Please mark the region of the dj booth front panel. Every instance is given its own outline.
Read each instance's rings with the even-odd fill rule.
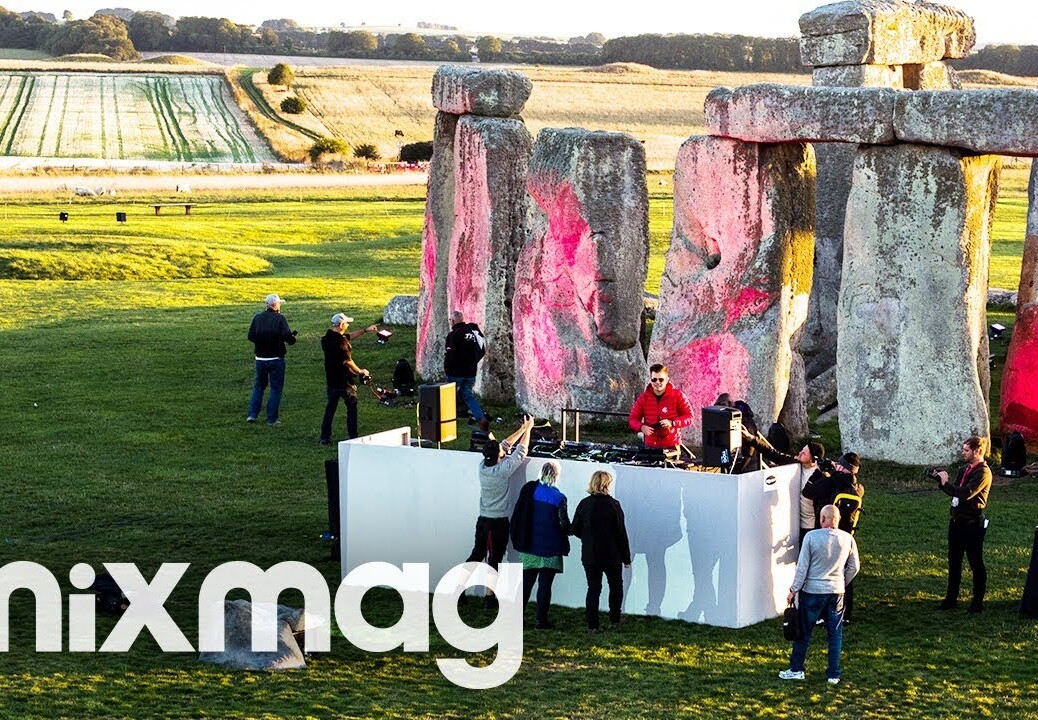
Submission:
[[[614,494],[624,509],[633,556],[632,568],[625,572],[625,614],[648,614],[728,627],[742,627],[779,615],[785,606],[785,596],[795,571],[798,518],[797,467],[792,465],[739,475],[560,459],[562,471],[557,487],[567,496],[571,517],[594,470],[609,469],[615,476]],[[478,467],[483,457],[475,452],[408,447],[406,428],[339,444],[342,575],[368,562],[429,563],[431,587],[452,567],[464,561],[471,549],[479,502]],[[583,608],[586,584],[580,561],[580,540],[571,537],[572,550],[553,586],[553,604]],[[537,477],[544,458],[528,458],[510,480],[510,508],[523,483]],[[519,560],[510,547],[505,560]]]

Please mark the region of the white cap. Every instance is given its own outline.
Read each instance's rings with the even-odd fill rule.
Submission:
[[[284,302],[282,298],[280,298],[278,294],[269,294],[265,300],[266,306],[271,307],[278,304],[282,304]]]
[[[337,313],[332,316],[331,322],[333,327],[336,327],[343,323],[348,324],[352,323],[354,319],[342,313]]]

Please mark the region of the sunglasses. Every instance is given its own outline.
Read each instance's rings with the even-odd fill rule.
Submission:
[[[663,377],[662,378],[656,377],[652,378],[650,378],[650,382],[655,383],[663,383],[667,382],[667,378]]]

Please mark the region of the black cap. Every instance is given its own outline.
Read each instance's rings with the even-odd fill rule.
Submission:
[[[853,452],[846,452],[841,456],[837,462],[842,466],[848,469],[853,474],[857,474],[860,466],[859,456]]]

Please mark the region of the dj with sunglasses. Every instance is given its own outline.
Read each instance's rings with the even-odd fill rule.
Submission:
[[[646,447],[670,449],[678,448],[681,443],[680,428],[689,426],[692,421],[691,407],[682,392],[669,383],[669,372],[663,364],[655,364],[650,367],[650,382],[646,389],[636,400],[630,412],[628,424],[632,430],[641,433]]]

